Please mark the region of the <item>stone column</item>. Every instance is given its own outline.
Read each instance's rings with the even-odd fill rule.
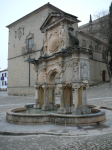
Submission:
[[[33,86],[35,87],[35,101],[36,99],[34,107],[36,109],[40,109],[41,107],[39,102],[38,95],[39,86],[37,85]]]
[[[80,98],[81,98],[80,93],[80,89],[79,91],[80,87],[80,83],[74,83],[72,86],[73,90],[74,88],[74,93],[75,105],[76,106],[72,107],[71,111],[73,114],[80,115],[81,113],[81,109],[79,108]]]
[[[86,87],[83,87],[82,96],[82,105],[87,105],[87,92]]]
[[[59,87],[60,93],[60,108],[58,109],[58,113],[61,114],[66,114],[66,108],[64,108],[64,88],[66,87]]]
[[[62,87],[60,90],[60,107],[64,107],[64,89]]]
[[[44,105],[47,105],[47,87],[46,86],[42,86],[44,90]]]
[[[75,90],[74,88],[74,93],[75,105],[75,109],[79,108],[78,107],[78,88],[76,88]]]
[[[50,110],[52,110],[57,109],[57,108],[55,104],[55,86],[53,85],[49,85],[49,104]]]
[[[87,114],[91,113],[91,109],[87,107],[87,87],[83,87],[82,96],[82,112],[83,114]]]
[[[55,87],[52,91],[52,97],[53,97],[52,101],[55,106]]]
[[[42,106],[42,110],[50,110],[49,106],[48,97],[49,92],[48,87],[47,85],[43,85],[42,87],[44,90],[44,105]]]

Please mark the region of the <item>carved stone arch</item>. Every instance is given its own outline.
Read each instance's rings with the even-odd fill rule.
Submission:
[[[33,37],[34,37],[34,34],[31,34],[29,31],[29,33],[26,37],[26,39]]]
[[[58,72],[59,73],[61,72],[56,68],[51,69],[48,73],[48,83],[53,84],[55,83],[55,76]]]

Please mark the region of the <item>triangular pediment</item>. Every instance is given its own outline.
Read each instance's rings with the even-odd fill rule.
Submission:
[[[46,25],[46,26],[54,22],[58,19],[59,19],[59,16],[51,16],[48,21]]]
[[[59,12],[54,12],[50,13],[40,28],[41,31],[44,32],[46,31],[44,30],[48,30],[47,29],[52,27],[62,21],[66,20],[72,23],[76,23],[80,22],[77,18],[76,16],[71,15],[67,13]]]

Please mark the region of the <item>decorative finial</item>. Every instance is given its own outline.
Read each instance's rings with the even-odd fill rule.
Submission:
[[[92,23],[92,17],[90,13],[90,19],[89,23]]]

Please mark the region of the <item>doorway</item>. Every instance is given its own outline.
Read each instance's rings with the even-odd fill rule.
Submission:
[[[105,75],[106,71],[104,69],[102,72],[102,81],[105,82]]]

